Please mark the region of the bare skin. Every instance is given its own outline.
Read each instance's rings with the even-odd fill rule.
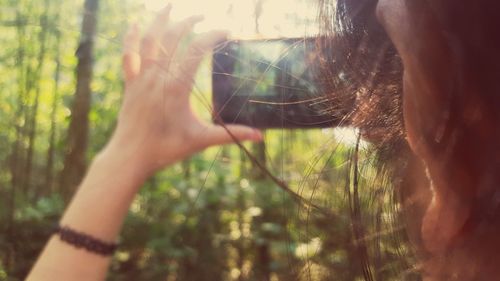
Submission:
[[[418,187],[424,192],[430,188],[432,192],[432,198],[421,220],[421,234],[428,256],[423,265],[425,280],[495,280],[500,273],[493,261],[499,257],[500,239],[495,238],[498,228],[498,221],[494,219],[499,213],[494,201],[500,182],[498,174],[500,154],[498,126],[500,120],[498,112],[500,106],[498,75],[500,66],[499,37],[494,28],[500,26],[500,18],[493,11],[499,11],[500,4],[489,1],[477,1],[473,2],[441,0],[380,0],[377,7],[377,17],[386,30],[402,58],[404,67],[404,116],[407,139],[416,157],[422,161],[425,173],[415,170],[415,174],[427,175],[425,179],[419,181],[428,183]],[[485,220],[489,213],[493,220]]]
[[[493,1],[411,0],[379,0],[376,14],[398,50],[404,65],[404,115],[407,139],[416,157],[407,180],[412,181],[415,189],[413,196],[420,199],[421,212],[408,223],[410,229],[420,232],[424,251],[428,253],[422,265],[425,281],[452,280],[495,280],[500,273],[496,262],[500,254],[500,239],[496,238],[500,230],[500,220],[495,219],[500,212],[495,208],[500,169],[499,100],[500,37],[495,32],[500,23],[499,5]],[[93,162],[75,197],[60,222],[108,241],[113,241],[119,232],[125,215],[133,198],[145,179],[160,168],[167,166],[209,146],[234,142],[224,129],[201,121],[191,111],[188,98],[194,73],[203,54],[224,35],[218,31],[199,37],[191,44],[187,55],[182,57],[176,52],[178,41],[199,19],[195,17],[178,24],[167,24],[169,8],[165,8],[142,39],[137,29],[132,29],[125,41],[124,68],[126,79],[126,91],[117,129],[111,141]],[[53,237],[49,242],[27,280],[104,280],[110,260],[81,250],[77,250]],[[260,133],[250,128],[235,126],[229,128],[238,140],[260,140]],[[429,189],[433,195],[428,199]]]
[[[190,43],[186,52],[181,55],[177,49],[179,42],[201,18],[192,17],[175,24],[168,22],[170,7],[166,7],[158,16],[142,38],[138,28],[132,28],[125,39],[124,46],[123,67],[126,83],[125,95],[119,117],[118,125],[110,141],[94,160],[70,205],[61,219],[61,224],[110,242],[114,242],[121,229],[123,221],[133,199],[145,180],[157,170],[168,166],[210,146],[232,143],[236,140],[243,141],[260,141],[263,137],[258,130],[242,126],[227,126],[230,134],[223,128],[201,120],[192,112],[189,102],[189,98],[195,73],[204,55],[213,48],[214,44],[224,38],[225,33],[214,31],[199,36]],[[50,240],[26,280],[105,280],[111,257],[104,257],[75,248],[54,236]]]

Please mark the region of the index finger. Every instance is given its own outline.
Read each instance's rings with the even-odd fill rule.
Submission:
[[[148,29],[142,40],[141,45],[141,71],[143,71],[150,66],[157,60],[160,48],[161,42],[161,38],[168,27],[168,23],[171,9],[172,5],[169,3],[158,15]]]
[[[226,31],[216,30],[218,31],[211,31],[198,36],[198,37],[191,42],[185,55],[181,58],[177,57],[173,65],[178,67],[173,69],[177,69],[173,76],[175,80],[176,79],[183,81],[185,85],[191,87],[194,81],[194,76],[202,60],[207,53],[218,43],[222,41],[227,38],[228,32]]]

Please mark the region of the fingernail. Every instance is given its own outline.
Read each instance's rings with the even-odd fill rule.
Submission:
[[[226,37],[226,38],[230,35],[230,31],[228,30],[213,30],[214,33],[218,36],[222,37]]]
[[[168,3],[166,7],[162,10],[161,14],[163,19],[167,20],[170,16],[172,8],[172,4],[170,3]]]
[[[203,15],[194,15],[196,16],[192,16],[190,19],[191,22],[193,23],[197,23],[205,19],[205,16]]]
[[[252,139],[256,141],[262,141],[263,139],[263,135],[261,131],[257,129],[253,129],[253,132]]]
[[[169,15],[172,8],[172,4],[170,3],[169,3],[161,9],[159,11],[158,15],[163,18],[167,18]]]
[[[207,31],[206,35],[209,36],[214,43],[215,44],[221,43],[228,40],[230,34],[229,31],[223,30],[213,30],[208,32]]]

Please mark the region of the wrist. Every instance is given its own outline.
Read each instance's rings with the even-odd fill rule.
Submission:
[[[111,140],[105,148],[98,153],[94,160],[93,165],[99,166],[115,173],[129,182],[141,185],[155,172],[150,169],[146,158],[139,146],[135,146],[128,145]]]
[[[119,232],[124,219],[132,202],[136,194],[148,176],[140,170],[134,169],[135,166],[130,164],[135,160],[129,159],[128,155],[119,153],[108,146],[95,157],[88,171],[72,201],[60,222],[63,225],[68,226],[103,240],[113,241]]]

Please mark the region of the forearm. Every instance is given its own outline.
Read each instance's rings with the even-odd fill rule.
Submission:
[[[108,242],[114,242],[121,228],[123,221],[136,193],[148,175],[210,146],[248,140],[260,141],[263,137],[259,131],[245,126],[237,125],[217,126],[199,119],[192,111],[189,100],[196,71],[204,55],[227,36],[226,32],[214,31],[198,36],[186,47],[186,52],[177,53],[179,43],[189,32],[200,17],[191,17],[177,24],[168,24],[170,6],[167,6],[157,17],[142,40],[138,28],[133,28],[125,38],[124,66],[125,78],[125,93],[117,127],[108,147],[95,159],[74,198],[62,218],[61,225]],[[105,257],[76,248],[61,240],[53,235],[27,279],[29,280],[104,280],[111,257]],[[170,65],[183,67],[173,67],[166,69],[157,65],[157,62],[166,62]],[[183,79],[170,79],[183,76]]]
[[[68,226],[77,231],[83,232],[104,241],[115,242],[123,223],[125,217],[138,189],[142,184],[146,177],[139,169],[135,169],[126,155],[117,153],[111,148],[107,148],[95,158],[77,192],[62,218],[60,224],[64,226]],[[60,240],[58,236],[53,236],[45,248],[27,280],[104,280],[110,261],[110,257],[103,257],[83,249],[78,249],[71,245]]]

